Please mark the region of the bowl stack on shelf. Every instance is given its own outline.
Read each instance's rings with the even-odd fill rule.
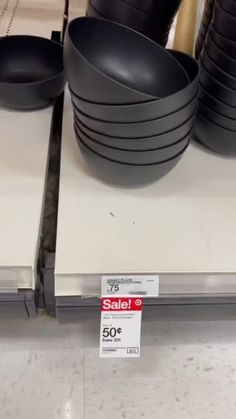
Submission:
[[[157,179],[168,173],[177,163],[183,155],[189,143],[196,113],[198,86],[198,63],[188,55],[175,51],[168,51],[139,33],[113,22],[86,17],[76,19],[70,23],[66,32],[64,48],[64,61],[74,112],[74,126],[78,144],[85,159],[96,174],[109,182],[121,185],[141,185]]]
[[[215,1],[216,0],[205,0],[205,3],[202,17],[195,45],[195,58],[199,58],[201,52],[208,32],[210,24],[212,19]]]
[[[181,0],[89,0],[86,15],[92,17],[107,19],[127,26],[144,34],[164,47],[167,43],[170,29],[181,2]]]
[[[200,79],[199,112],[195,129],[195,135],[197,140],[208,148],[220,153],[232,155],[236,153],[236,30],[236,4],[235,0],[218,0],[215,5],[212,23],[209,30],[205,45],[200,58],[201,71],[200,72]]]

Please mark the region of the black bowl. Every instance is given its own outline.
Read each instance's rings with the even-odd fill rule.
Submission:
[[[114,137],[123,138],[135,138],[148,137],[164,133],[174,129],[182,124],[189,119],[196,109],[196,97],[188,104],[188,105],[175,113],[166,116],[158,119],[143,122],[127,123],[114,123],[96,119],[90,117],[86,114],[82,113],[74,104],[74,112],[78,120],[88,127],[92,130],[96,131],[102,134],[109,135]]]
[[[227,117],[221,114],[214,111],[205,105],[204,103],[205,102],[200,100],[199,103],[199,112],[207,118],[207,119],[223,128],[225,128],[232,131],[236,131],[236,120]]]
[[[214,111],[227,117],[236,120],[236,108],[226,104],[222,102],[218,99],[201,85],[200,86],[199,95],[199,99],[211,109]]]
[[[103,145],[109,146],[115,148],[127,150],[140,150],[142,151],[154,149],[167,146],[177,142],[191,133],[195,121],[196,113],[196,112],[183,124],[175,129],[164,134],[149,137],[141,138],[119,138],[103,135],[95,131],[93,131],[80,122],[74,117],[74,122],[77,127],[81,130],[88,136],[95,141]]]
[[[172,19],[175,15],[177,12],[179,7],[182,0],[127,0],[123,0],[124,2],[137,9],[149,15],[155,15],[158,19],[163,21],[168,19]]]
[[[202,53],[202,55],[201,59],[204,65],[204,66],[209,72],[212,76],[223,84],[227,86],[232,89],[236,89],[236,78],[235,78],[231,76],[220,68],[218,66],[210,57],[208,53],[208,47],[207,45]]]
[[[225,72],[229,74],[234,77],[236,77],[236,60],[234,60],[220,49],[214,41],[212,36],[211,35],[211,29],[208,34],[206,45],[206,48],[209,56],[217,65],[219,67]]]
[[[172,159],[160,163],[148,165],[131,165],[107,159],[94,152],[85,145],[82,141],[77,139],[77,143],[84,158],[93,173],[107,183],[119,186],[128,187],[137,187],[151,183],[158,180],[169,173],[176,165],[182,157],[185,151],[184,150]]]
[[[164,49],[157,44],[141,34],[116,23],[100,19],[82,17],[71,21],[66,32],[64,46],[64,58],[67,77],[70,85],[75,93],[84,99],[102,103],[124,104],[129,103],[142,102],[170,95],[185,87],[189,84],[189,78],[181,65]]]
[[[75,92],[71,92],[73,96],[73,101],[79,109],[86,114],[98,119],[104,119],[111,122],[141,122],[147,120],[160,118],[175,112],[188,104],[198,92],[199,68],[197,61],[188,55],[181,52],[169,50],[169,52],[175,57],[184,68],[190,78],[190,82],[187,87],[172,95],[164,99],[148,102],[141,104],[119,105],[114,105],[100,104],[84,100],[76,95]]]
[[[213,20],[213,24],[217,31],[219,33],[223,36],[230,39],[234,41],[236,41],[236,33],[235,29],[236,25],[236,18],[227,12],[225,11],[220,7],[218,2],[216,0],[215,8],[214,6]]]
[[[97,17],[97,18],[110,20],[127,26],[146,35],[147,36],[152,39],[159,40],[157,39],[164,40],[168,39],[169,32],[173,21],[167,22],[157,22],[157,17],[152,15],[151,16],[143,14],[142,12],[123,2],[123,0],[116,0],[115,3],[108,0],[92,0],[88,4],[86,14],[89,17]]]
[[[223,84],[221,83],[209,73],[206,69],[203,64],[202,64],[200,76],[200,81],[203,86],[213,95],[219,100],[225,104],[231,106],[236,107],[236,94],[235,90],[231,89]]]
[[[235,0],[221,0],[219,3],[220,7],[225,11],[232,15],[232,16],[236,17],[236,4]]]
[[[232,41],[229,39],[224,37],[217,32],[213,25],[212,24],[211,31],[211,36],[212,38],[221,50],[223,50],[225,53],[226,54],[235,60],[236,60],[236,42]]]
[[[234,131],[231,131],[221,127],[210,121],[199,112],[194,131],[194,135],[197,141],[208,148],[214,151],[222,154],[231,155],[236,155],[236,136]]]
[[[35,36],[16,35],[0,38],[0,105],[10,108],[24,110],[31,110],[36,109],[50,105],[54,99],[60,95],[64,89],[65,81],[65,76],[63,66],[63,47],[58,43],[48,39]]]
[[[90,0],[91,6],[99,13],[108,19],[122,24],[131,27],[136,30],[141,31],[146,29],[150,24],[151,17],[142,13],[142,12],[136,9],[120,0]]]
[[[183,151],[188,144],[190,140],[190,134],[177,142],[166,147],[150,150],[141,151],[139,150],[126,150],[114,148],[107,146],[97,142],[90,138],[81,130],[75,126],[75,132],[78,138],[87,146],[93,151],[97,153],[106,158],[124,163],[131,164],[153,164],[161,162],[172,158],[176,155]]]

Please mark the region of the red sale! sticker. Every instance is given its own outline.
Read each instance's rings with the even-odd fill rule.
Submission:
[[[121,311],[128,310],[134,311],[138,310],[142,311],[143,305],[143,299],[141,298],[121,298],[113,297],[107,298],[109,297],[105,297],[103,298],[102,299],[102,311]]]
[[[100,357],[140,357],[140,345],[141,323],[143,304],[143,299],[138,297],[103,297],[102,300],[101,325],[100,332]]]

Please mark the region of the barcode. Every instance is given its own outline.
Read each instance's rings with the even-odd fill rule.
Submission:
[[[127,294],[132,295],[147,295],[147,291],[129,291],[129,293]]]

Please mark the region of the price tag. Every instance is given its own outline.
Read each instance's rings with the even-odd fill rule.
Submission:
[[[104,297],[102,300],[101,327],[100,328],[100,357],[106,358],[123,357],[140,357],[140,343],[141,323],[143,303],[143,299],[135,297]]]
[[[101,291],[102,296],[109,295],[114,295],[125,296],[129,295],[132,296],[155,297],[159,297],[159,276],[157,275],[109,275],[105,276],[102,276],[101,287]]]

